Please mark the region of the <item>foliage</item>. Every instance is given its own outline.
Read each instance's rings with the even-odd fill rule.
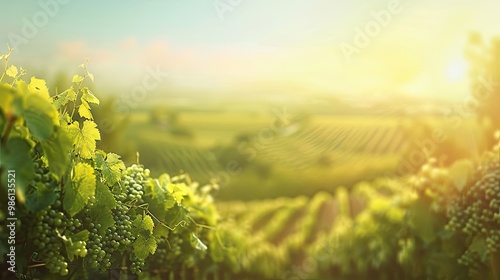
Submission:
[[[126,167],[119,155],[96,149],[96,144],[102,137],[94,120],[91,104],[98,105],[100,101],[85,84],[93,78],[86,63],[79,66],[82,70],[82,75],[73,75],[71,87],[52,96],[44,80],[32,77],[28,83],[22,79],[26,71],[8,63],[12,50],[0,57],[6,64],[0,80],[0,129],[2,130],[0,172],[2,180],[2,205],[6,205],[8,179],[15,173],[16,201],[15,215],[17,219],[15,247],[17,260],[15,271],[18,277],[66,278],[70,279],[107,278],[109,271],[124,271],[146,277],[152,273],[169,273],[175,270],[213,264],[213,250],[223,254],[217,231],[217,216],[210,193],[211,186],[201,187],[184,177],[169,177],[166,173],[158,178],[151,178],[149,170],[138,163]],[[2,278],[12,278],[12,273],[5,268],[7,248],[2,245],[0,252],[3,265]],[[6,228],[0,228],[1,239],[8,240]],[[0,215],[3,223],[7,214],[2,211]]]
[[[342,188],[333,196],[319,193],[305,204],[297,204],[302,198],[290,199],[285,202],[279,199],[246,203],[223,203],[218,207],[226,219],[238,221],[240,235],[248,235],[234,255],[251,263],[243,267],[240,276],[252,275],[260,279],[480,279],[499,279],[498,269],[500,262],[498,249],[500,222],[499,218],[500,162],[500,143],[493,150],[487,151],[482,159],[477,163],[467,160],[461,160],[448,167],[439,166],[437,160],[432,158],[414,174],[405,178],[386,178],[356,185],[350,192]],[[274,259],[274,270],[249,257],[254,254],[266,254],[259,258]],[[299,205],[299,209],[292,209],[284,205]],[[276,230],[276,221],[282,227],[282,231]],[[278,232],[279,239],[267,232]],[[271,248],[264,253],[260,247]],[[259,248],[252,246],[258,242]]]

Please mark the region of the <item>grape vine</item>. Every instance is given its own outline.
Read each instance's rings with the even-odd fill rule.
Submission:
[[[107,278],[107,273],[114,270],[140,275],[154,270],[173,271],[180,268],[213,263],[205,243],[215,247],[223,247],[222,243],[217,240],[217,214],[207,187],[198,188],[198,184],[165,175],[152,179],[149,170],[139,163],[126,167],[118,155],[98,150],[95,143],[102,138],[93,117],[91,104],[98,105],[99,101],[86,84],[94,79],[88,68],[88,61],[80,66],[82,74],[73,76],[71,87],[53,96],[43,80],[32,77],[28,83],[22,79],[27,71],[8,64],[12,49],[8,54],[1,56],[6,62],[5,70],[0,80],[0,127],[2,131],[0,172],[2,180],[2,192],[7,192],[5,183],[8,170],[16,170],[16,192],[18,207],[18,226],[22,229],[17,232],[15,248],[20,259],[15,268],[15,276],[50,277],[73,279]],[[5,273],[14,273],[4,269],[1,278],[13,278]],[[6,249],[2,246],[0,250],[4,259]],[[157,253],[159,258],[150,258]],[[6,233],[2,227],[1,236]]]

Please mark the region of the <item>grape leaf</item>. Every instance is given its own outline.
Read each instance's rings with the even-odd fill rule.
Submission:
[[[430,202],[428,199],[420,198],[414,202],[412,206],[408,209],[409,219],[410,217],[409,223],[412,227],[416,234],[426,243],[430,243],[437,238],[441,222],[439,218],[435,213],[431,211]]]
[[[164,210],[168,210],[175,206],[175,205],[179,203],[176,200],[173,196],[169,194],[170,195],[166,195],[162,203],[163,204],[163,208]]]
[[[189,213],[187,209],[181,205],[177,204],[175,206],[168,210],[165,216],[165,221],[168,226],[172,228],[174,228],[180,225],[182,226],[187,223]]]
[[[66,104],[71,101],[73,102],[77,99],[76,98],[77,95],[72,86],[70,88],[63,92],[57,95],[56,97],[52,98],[53,103],[56,108],[58,109]]]
[[[89,211],[89,216],[95,224],[100,224],[101,228],[98,230],[100,234],[104,234],[106,229],[113,225],[114,221],[111,209],[116,208],[116,201],[113,195],[107,186],[99,182],[96,187],[95,197],[95,201],[93,205]]]
[[[37,212],[45,208],[54,203],[58,196],[56,192],[55,193],[55,188],[52,188],[42,183],[38,183],[35,187],[33,192],[29,193],[26,197],[26,208],[32,213]]]
[[[6,75],[11,77],[14,78],[17,76],[18,72],[18,70],[16,66],[12,65],[5,71]]]
[[[135,241],[133,245],[133,252],[138,259],[143,260],[150,254],[154,254],[156,250],[157,246],[157,244],[154,236],[151,235],[147,237],[140,235]]]
[[[90,208],[89,212],[89,216],[92,220],[94,224],[100,224],[101,226],[98,230],[98,234],[104,235],[106,231],[109,227],[113,226],[115,222],[113,218],[113,216],[111,210],[97,206],[96,207],[95,205]]]
[[[122,171],[125,167],[124,163],[120,160],[120,156],[116,154],[112,153],[108,153],[107,155],[101,153],[97,153],[96,160],[96,164],[99,169],[102,170],[102,174],[105,182],[111,186],[120,180]]]
[[[73,84],[74,83],[78,83],[77,84],[83,81],[83,77],[79,75],[75,74],[72,79]]]
[[[147,230],[149,230],[150,234],[152,234],[154,226],[153,220],[152,219],[149,215],[145,215],[143,222],[143,228]]]
[[[47,100],[51,99],[50,98],[47,86],[46,87],[46,82],[42,79],[38,79],[34,77],[31,77],[31,80],[29,85],[28,86],[29,92],[34,93],[32,94],[37,94]]]
[[[52,133],[55,125],[59,125],[59,117],[58,113],[56,109],[49,101],[38,95],[34,94],[26,95],[24,115],[27,126],[34,137],[41,141],[44,141],[48,139]]]
[[[72,122],[72,119],[68,112],[62,112],[64,113],[60,114],[61,126],[63,126],[66,130],[68,129],[68,125]]]
[[[154,226],[154,223],[152,219],[149,215],[145,215],[144,217],[141,215],[137,215],[135,220],[133,221],[132,226],[132,233],[136,235],[141,234],[145,234],[146,236],[152,234]]]
[[[83,100],[84,100],[89,103],[99,104],[100,103],[97,97],[86,87],[85,86],[82,90],[83,94],[81,98]]]
[[[489,250],[487,244],[486,239],[483,235],[479,234],[477,235],[476,235],[472,241],[471,245],[469,246],[469,250],[472,252],[476,252],[481,257],[483,261],[485,260]]]
[[[159,238],[163,237],[168,238],[169,233],[170,231],[167,227],[163,226],[158,226],[154,228],[154,231],[153,235],[157,238]]]
[[[93,118],[92,114],[90,108],[91,110],[90,106],[86,100],[81,99],[81,103],[79,106],[78,112],[81,117],[84,118],[92,120]]]
[[[25,195],[28,188],[28,185],[34,176],[34,171],[33,162],[30,156],[31,147],[26,139],[16,137],[14,138],[10,138],[5,146],[1,146],[0,153],[0,166],[2,166],[2,182],[8,182],[8,174],[7,170],[14,170],[16,174],[16,193],[19,201],[24,202],[26,197]]]
[[[161,201],[164,200],[165,196],[164,190],[160,184],[160,181],[157,179],[153,179],[155,180],[151,180],[145,187],[147,197],[148,196],[152,198],[153,199]]]
[[[79,162],[74,168],[73,173],[73,177],[70,183],[66,187],[66,191],[64,197],[63,203],[65,211],[71,216],[73,216],[84,208],[90,198],[90,197],[94,196],[96,187],[96,177],[94,173],[94,170],[89,164]]]
[[[162,174],[158,179],[152,180],[145,186],[146,196],[150,198],[155,201],[151,206],[150,210],[152,210],[155,214],[158,211],[162,213],[177,204],[177,202],[173,195],[167,191],[167,186],[169,183],[169,176],[166,174]]]
[[[181,203],[184,198],[184,196],[188,195],[189,191],[188,187],[183,183],[168,183],[166,187],[169,192],[171,193],[178,203]]]
[[[96,127],[97,125],[92,121],[86,120],[83,125],[83,128],[80,130],[78,121],[73,122],[72,124],[67,127],[70,137],[72,140],[75,147],[75,151],[83,158],[89,159],[93,158],[96,145],[96,141],[101,139],[99,131]]]
[[[191,240],[190,240],[192,247],[198,250],[205,251],[207,250],[207,246],[202,242],[201,241],[193,232],[191,235]]]
[[[59,179],[65,174],[68,169],[69,164],[70,160],[69,154],[72,148],[71,141],[66,133],[59,127],[55,127],[55,130],[52,134],[49,139],[41,143],[45,156],[48,162],[49,169],[55,177]]]
[[[105,207],[109,209],[113,209],[117,207],[117,203],[110,189],[105,185],[101,183],[98,183],[96,187],[95,200],[94,205],[99,206]]]

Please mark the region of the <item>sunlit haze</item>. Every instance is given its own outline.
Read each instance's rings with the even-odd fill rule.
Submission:
[[[149,1],[104,2],[100,1],[72,1],[60,6],[60,12],[43,25],[32,38],[21,40],[27,21],[31,22],[43,1],[19,2],[13,1],[4,4],[5,12],[0,19],[0,41],[16,46],[15,61],[45,67],[53,73],[76,66],[87,57],[91,59],[90,69],[97,75],[96,86],[126,89],[139,81],[148,66],[162,68],[170,73],[168,84],[162,85],[170,90],[241,96],[250,94],[307,96],[317,94],[328,94],[384,98],[396,94],[445,98],[462,98],[468,94],[468,83],[463,60],[463,49],[468,32],[478,30],[487,36],[500,33],[500,24],[494,0],[472,1],[419,1],[413,0],[395,1],[387,0],[346,2],[321,0],[305,1],[242,1],[234,7],[218,6],[216,1]],[[394,11],[387,10],[392,4]]]

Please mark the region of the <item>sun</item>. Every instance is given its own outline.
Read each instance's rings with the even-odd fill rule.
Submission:
[[[458,59],[451,62],[446,70],[446,76],[448,80],[453,81],[457,81],[461,80],[466,77],[467,69],[467,64],[464,60]]]

